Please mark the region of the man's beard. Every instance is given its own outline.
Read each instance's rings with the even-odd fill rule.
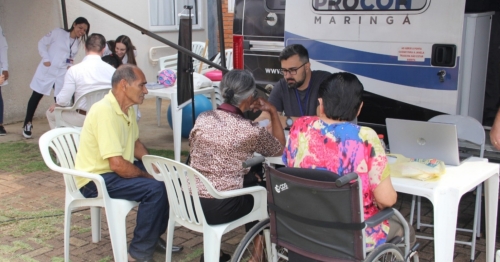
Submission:
[[[287,83],[288,87],[292,89],[296,89],[303,85],[305,81],[305,76],[302,80],[297,81],[296,82],[293,78],[291,79],[295,81],[293,82],[288,82],[288,78],[287,80]]]

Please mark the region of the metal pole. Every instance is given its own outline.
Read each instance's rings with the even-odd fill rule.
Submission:
[[[189,56],[196,58],[196,59],[212,66],[225,72],[229,70],[197,54],[192,52],[187,49],[172,42],[153,33],[141,27],[136,24],[131,22],[112,12],[98,5],[91,1],[87,0],[80,0],[83,2],[101,11],[122,22],[138,30],[143,34],[147,35],[152,38],[157,40]]]
[[[227,68],[226,64],[225,50],[224,41],[224,35],[222,7],[222,0],[217,0],[217,12],[218,18],[219,38],[220,49],[221,59],[221,66],[225,68]],[[224,71],[223,69],[223,73],[227,72],[227,69]]]
[[[65,0],[61,0],[62,13],[63,19],[63,25],[65,30],[68,30],[68,25],[67,16],[66,5]]]
[[[194,129],[195,121],[195,115],[196,117],[195,110],[195,99],[194,92],[193,73],[193,59],[191,58],[188,64],[189,77],[189,81],[191,89],[192,99],[191,98],[192,108],[192,123]],[[189,28],[188,33],[191,44],[192,46],[192,20],[191,13],[193,6],[192,6],[186,5],[188,6],[184,6],[184,8],[189,10]]]

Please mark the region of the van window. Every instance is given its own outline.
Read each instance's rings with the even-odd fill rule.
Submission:
[[[312,0],[312,4],[313,8],[317,11],[385,11],[389,10],[400,11],[414,11],[423,9],[426,5],[428,0]]]
[[[286,0],[265,0],[266,5],[267,9],[272,10],[285,10],[285,6]]]

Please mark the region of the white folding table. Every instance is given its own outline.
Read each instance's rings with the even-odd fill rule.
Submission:
[[[153,96],[157,98],[167,99],[171,100],[170,101],[172,116],[172,125],[174,144],[174,158],[176,161],[180,161],[181,145],[182,109],[178,109],[177,92],[176,86],[173,87],[156,89],[148,89],[148,96]],[[217,108],[215,96],[215,91],[213,87],[203,87],[205,88],[195,89],[194,91],[194,95],[203,94],[210,94],[213,109]],[[157,103],[161,103],[161,100],[157,99]]]
[[[486,241],[486,261],[493,262],[495,249],[496,225],[499,182],[499,165],[494,163],[490,163],[478,158],[471,158],[457,166],[446,166],[446,172],[441,178],[436,181],[421,181],[413,179],[391,177],[393,185],[396,191],[428,198],[433,203],[434,225],[434,239],[435,261],[453,261],[454,248],[455,242],[457,218],[459,202],[462,196],[484,181],[485,187]]]
[[[497,209],[499,186],[499,164],[486,162],[485,159],[472,157],[458,166],[446,166],[446,173],[441,176],[437,181],[423,181],[407,178],[401,178],[391,177],[392,183],[396,191],[428,198],[432,203],[434,207],[434,243],[435,261],[453,261],[457,219],[459,202],[463,195],[484,181],[485,187],[486,243],[486,261],[490,262],[494,262]],[[271,165],[279,164],[283,165],[281,157],[268,157],[265,162]]]

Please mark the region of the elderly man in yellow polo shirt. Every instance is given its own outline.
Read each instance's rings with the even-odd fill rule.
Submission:
[[[136,113],[132,106],[136,104],[142,104],[145,96],[148,92],[145,86],[146,82],[143,72],[136,66],[128,64],[118,68],[113,75],[111,80],[112,90],[100,101],[94,104],[87,114],[80,137],[80,142],[75,165],[76,169],[103,176],[110,197],[140,202],[136,220],[137,221],[134,236],[129,247],[129,261],[151,261],[155,250],[165,252],[165,244],[160,237],[165,231],[168,224],[169,208],[165,185],[161,182],[156,180],[146,172],[141,160],[148,152],[144,145],[139,141],[139,131],[136,119]],[[76,182],[83,195],[88,198],[97,196],[97,191],[94,182],[80,177]],[[181,247],[175,247],[174,250],[180,251]],[[134,162],[134,158],[140,160]]]

